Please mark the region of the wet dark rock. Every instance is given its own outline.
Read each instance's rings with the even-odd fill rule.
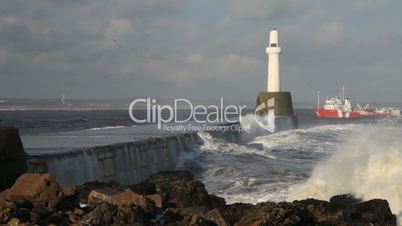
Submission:
[[[79,206],[79,203],[75,197],[63,197],[57,205],[56,208],[58,210],[67,211],[72,210],[76,207]]]
[[[309,215],[315,224],[335,225],[339,224],[354,225],[396,225],[396,216],[392,214],[387,201],[385,200],[376,199],[363,202],[349,195],[339,195],[331,198],[329,202],[313,199],[309,199],[293,202],[296,203],[300,203],[304,205]]]
[[[64,217],[65,218],[67,217],[63,214],[59,213],[54,213],[44,218],[37,222],[37,224],[42,225],[49,225],[53,224],[56,225],[60,225],[63,221]]]
[[[32,209],[34,207],[32,203],[30,201],[20,198],[13,198],[13,201],[17,207],[18,208],[27,208]]]
[[[304,199],[306,200],[296,201],[292,202],[294,203],[298,203],[302,204],[305,208],[312,221],[318,224],[322,224],[321,223],[325,224],[341,222],[345,222],[344,210],[340,211],[336,206],[332,206],[329,202],[320,200],[312,199]]]
[[[352,206],[351,217],[351,222],[355,223],[379,225],[394,225],[396,221],[396,216],[392,214],[388,202],[385,200],[378,199],[375,199],[359,203]]]
[[[347,208],[355,204],[362,202],[362,200],[357,198],[350,194],[345,194],[341,195],[336,195],[330,198],[330,202],[333,207],[340,208]]]
[[[11,218],[15,218],[20,220],[22,222],[29,222],[31,218],[31,209],[25,208],[18,208],[20,209],[16,209],[16,210],[11,216]]]
[[[216,225],[221,226],[228,226],[230,225],[228,221],[222,214],[219,209],[213,209],[204,214],[203,217],[208,220],[215,223]]]
[[[185,216],[182,220],[167,224],[165,225],[170,226],[218,226],[213,222],[208,220],[198,215],[188,215],[190,216]]]
[[[120,190],[124,190],[128,188],[116,182],[111,182],[105,183],[107,182],[101,182],[95,181],[93,182],[87,182],[81,185],[79,185],[75,187],[76,201],[78,203],[88,203],[88,199],[90,192],[91,192],[95,189],[104,188],[111,188]]]
[[[203,206],[214,208],[225,205],[224,199],[213,195],[209,195],[204,186],[200,181],[194,179],[193,175],[187,171],[163,171],[153,175],[147,180],[139,184],[129,187],[134,191],[144,195],[159,194],[166,207],[174,207],[179,208]]]
[[[226,206],[226,202],[224,198],[216,196],[217,195],[208,195],[209,201],[209,206],[212,208],[220,208]]]
[[[306,210],[304,206],[300,203],[291,203],[283,202],[279,203],[267,202],[259,203],[247,211],[243,217],[239,221],[235,223],[235,226],[253,226],[276,225],[280,226],[291,225],[312,225]]]
[[[12,186],[17,178],[21,175],[27,171],[27,155],[24,150],[19,134],[18,128],[14,127],[4,127],[0,126],[0,170],[1,174],[0,179],[0,192]]]
[[[56,209],[64,211],[67,211],[74,210],[75,207],[79,206],[80,201],[79,198],[79,194],[77,190],[77,186],[71,186],[63,188],[63,196],[59,203],[57,204]]]
[[[236,203],[232,204],[225,206],[220,210],[223,217],[225,218],[229,225],[234,225],[234,223],[238,221],[244,216],[246,212],[250,210],[254,205],[250,204],[242,203]]]
[[[169,208],[165,210],[163,214],[162,221],[159,221],[167,224],[171,224],[174,222],[179,225],[184,225],[190,221],[197,219],[196,221],[202,225],[204,224],[209,225],[228,226],[227,220],[224,218],[218,209],[208,210],[210,208],[204,207],[190,207],[186,208]]]
[[[154,216],[140,207],[134,207],[125,207],[119,208],[119,209],[115,217],[115,223],[118,224],[131,224],[146,225],[150,225],[150,220],[155,217]]]
[[[89,225],[93,226],[120,225],[155,226],[163,225],[178,226],[185,226],[189,225],[198,226],[272,226],[299,225],[308,226],[318,225],[322,226],[329,225],[347,226],[352,225],[364,226],[369,225],[384,225],[390,226],[396,225],[396,216],[392,214],[387,200],[375,199],[363,202],[350,195],[338,195],[333,197],[328,201],[309,199],[290,202],[265,202],[254,205],[250,204],[238,203],[227,205],[222,198],[208,194],[203,184],[195,179],[188,171],[165,171],[153,175],[147,180],[141,183],[130,187],[132,190],[115,182],[107,183],[93,182],[66,188],[62,190],[57,186],[57,182],[51,179],[50,175],[32,175],[25,178],[24,183],[18,182],[16,187],[0,193],[0,224],[18,225],[24,223],[28,225]],[[27,189],[23,189],[23,185],[27,185]],[[54,205],[47,205],[50,201]],[[62,196],[56,195],[62,192]]]
[[[118,224],[116,225],[134,224],[136,223],[141,225],[142,224],[148,225],[150,217],[147,213],[140,208],[134,207],[128,207],[118,208],[117,206],[111,205],[107,203],[102,203],[97,206],[86,216],[91,224],[96,225],[102,226],[107,225]]]
[[[42,206],[35,206],[31,211],[30,216],[31,214],[31,218],[30,221],[35,223],[40,221],[49,216],[53,213],[52,211]]]
[[[195,216],[199,216],[209,224],[212,224],[220,226],[227,226],[232,225],[234,224],[230,224],[228,219],[222,214],[221,210],[217,208],[210,210],[206,207],[190,207],[186,208],[169,208],[165,211],[163,215],[163,219],[167,222],[171,223],[172,222],[182,222],[182,221],[186,222],[189,218],[190,217]]]
[[[111,205],[107,203],[102,203],[96,207],[90,214],[90,218],[89,222],[95,226],[111,225],[113,223],[113,219],[118,210],[116,206]]]
[[[158,224],[159,223],[169,224],[167,223],[177,222],[183,220],[183,218],[184,218],[182,214],[178,212],[173,209],[168,209],[164,211],[163,215],[161,220],[158,220]]]
[[[166,211],[174,212],[184,216],[185,215],[203,215],[207,212],[209,208],[205,207],[189,207],[185,208],[168,208]]]

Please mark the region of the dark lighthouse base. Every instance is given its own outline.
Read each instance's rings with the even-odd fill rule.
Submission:
[[[267,119],[271,124],[273,120],[274,125],[269,128],[274,128],[274,132],[293,129],[298,129],[298,120],[296,115],[294,114],[292,100],[290,92],[260,92],[258,98],[257,96],[255,114],[262,119]]]

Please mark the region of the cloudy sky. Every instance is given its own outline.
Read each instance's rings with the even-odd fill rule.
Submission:
[[[366,101],[376,101],[387,100],[402,103],[402,1],[388,0],[246,0],[187,0],[37,0],[33,1],[19,0],[0,0],[0,97],[58,98],[64,93],[69,98],[130,98],[140,96],[163,97],[167,98],[182,97],[198,99],[215,99],[221,97],[242,100],[254,100],[258,92],[266,89],[267,57],[265,53],[269,29],[276,27],[280,33],[280,41],[283,51],[281,57],[281,72],[283,88],[291,92],[296,102],[315,102],[317,89],[329,96],[338,94],[340,86],[345,85],[347,94],[357,100]]]

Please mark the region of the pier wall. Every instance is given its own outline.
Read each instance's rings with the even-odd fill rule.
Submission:
[[[163,137],[151,138],[145,140],[116,144],[77,149],[72,150],[67,152],[47,154],[35,156],[29,156],[28,163],[28,167],[30,172],[42,173],[47,172],[51,173],[62,186],[81,184],[88,181],[109,181],[114,180],[124,184],[132,184],[140,182],[156,172],[164,170],[172,170],[176,168],[180,161],[180,154],[184,152],[190,152],[199,139],[196,133],[187,133]]]
[[[27,155],[24,150],[19,134],[18,128],[14,127],[4,127],[0,126],[0,187],[0,191],[1,191],[11,186],[17,178],[27,170]]]

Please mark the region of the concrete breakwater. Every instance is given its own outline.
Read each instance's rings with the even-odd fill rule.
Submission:
[[[181,155],[192,151],[194,145],[199,145],[203,141],[198,137],[197,132],[166,134],[151,127],[130,127],[101,130],[75,131],[64,133],[29,135],[22,136],[22,143],[18,133],[18,129],[14,127],[0,127],[0,166],[3,176],[0,185],[1,190],[11,186],[19,175],[25,172],[40,173],[51,173],[62,186],[76,185],[95,180],[105,182],[113,180],[126,185],[140,182],[155,173],[165,170],[174,170],[179,166]],[[222,131],[211,132],[212,136],[231,142],[236,142],[240,136],[239,132],[235,130],[226,130]],[[227,124],[228,128],[234,124]]]
[[[191,151],[192,147],[199,139],[196,133],[187,133],[168,136],[163,136],[137,141],[90,147],[77,148],[64,152],[35,155],[30,155],[28,159],[28,172],[43,173],[48,172],[52,174],[57,181],[63,186],[79,184],[89,181],[109,181],[113,180],[125,184],[132,184],[137,183],[147,178],[154,173],[164,170],[171,170],[176,168],[179,160],[180,153]]]
[[[11,186],[14,182],[22,173],[26,172],[27,168],[26,160],[27,156],[24,151],[22,143],[19,134],[18,128],[14,127],[4,127],[0,126],[0,187],[0,191]]]

